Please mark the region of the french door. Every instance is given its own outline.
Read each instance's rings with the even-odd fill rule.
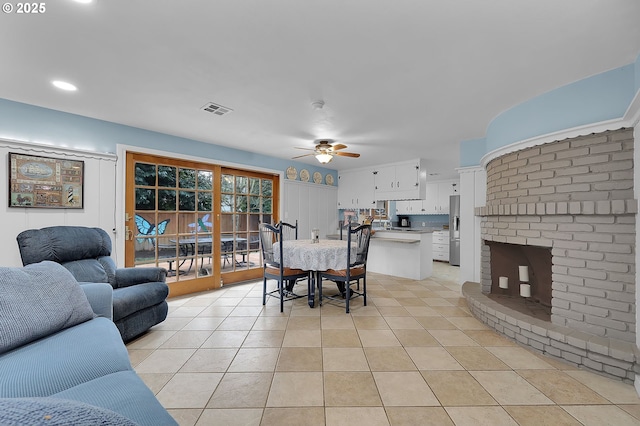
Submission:
[[[274,223],[273,206],[277,205],[277,176],[222,167],[210,164],[137,153],[127,153],[125,214],[127,234],[125,246],[125,266],[161,266],[167,269],[171,296],[218,288],[224,284],[262,277],[258,229],[259,222]]]

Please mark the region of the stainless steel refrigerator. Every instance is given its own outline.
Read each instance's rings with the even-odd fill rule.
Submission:
[[[458,266],[460,265],[460,195],[452,195],[450,199],[449,228],[449,262],[451,265]]]

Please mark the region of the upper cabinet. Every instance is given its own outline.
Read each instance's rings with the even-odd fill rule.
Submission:
[[[449,214],[450,210],[450,196],[458,194],[459,181],[451,181],[449,182],[442,182],[438,183],[438,202],[437,206],[439,214]]]
[[[421,214],[425,215],[442,214],[449,214],[449,196],[458,194],[459,181],[455,180],[450,181],[434,182],[430,182],[426,184],[426,193],[424,199],[420,202],[413,201],[409,202],[400,202],[396,203],[396,214]]]
[[[375,189],[374,198],[377,200],[416,200],[425,198],[426,182],[426,169],[424,160],[420,159],[404,162],[384,165],[374,168],[374,175]]]
[[[376,208],[376,201],[374,191],[374,175],[372,169],[362,169],[360,170],[353,170],[340,172],[338,178],[338,209],[369,209]]]

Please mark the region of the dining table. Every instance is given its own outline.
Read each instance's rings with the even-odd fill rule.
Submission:
[[[322,240],[300,239],[298,240],[287,240],[283,241],[283,265],[290,268],[303,270],[311,272],[313,279],[309,280],[308,291],[308,305],[313,308],[315,305],[315,284],[320,285],[319,273],[331,269],[338,270],[347,268],[347,241],[339,240]],[[280,262],[280,250],[279,243],[274,243],[273,247],[275,260]],[[354,242],[351,249],[351,257],[355,259],[357,248]]]

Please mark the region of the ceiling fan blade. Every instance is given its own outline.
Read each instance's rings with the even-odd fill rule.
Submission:
[[[348,157],[357,158],[361,155],[357,153],[343,152],[334,152],[330,154],[332,154],[338,156],[344,156]]]
[[[332,144],[331,150],[334,151],[341,150],[347,148],[347,146],[343,144],[334,144],[333,146]]]
[[[308,153],[310,154],[299,155],[301,156],[292,157],[292,159],[296,159],[308,156],[312,156],[316,154],[314,153]]]
[[[296,149],[307,150],[311,151],[315,151],[315,149],[308,148],[298,147],[293,147]]]

